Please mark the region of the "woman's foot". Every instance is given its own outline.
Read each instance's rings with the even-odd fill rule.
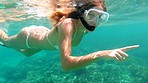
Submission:
[[[0,45],[6,47],[1,41],[0,44]]]

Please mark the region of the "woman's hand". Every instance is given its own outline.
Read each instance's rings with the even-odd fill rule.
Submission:
[[[139,45],[132,45],[134,46],[129,46],[125,47],[112,50],[109,50],[103,51],[102,55],[103,53],[103,57],[104,56],[108,58],[115,58],[117,60],[125,60],[128,56],[128,54],[124,53],[127,51],[131,49],[133,49],[139,47]]]

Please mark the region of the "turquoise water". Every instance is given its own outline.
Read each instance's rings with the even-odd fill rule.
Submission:
[[[83,39],[79,46],[73,48],[73,55],[83,55],[100,50],[112,49],[125,46],[131,45],[135,45],[139,44],[140,47],[136,49],[128,51],[129,57],[126,61],[121,61],[121,62],[113,60],[100,60],[82,69],[69,72],[64,72],[61,67],[60,62],[59,51],[42,51],[30,57],[26,57],[12,49],[0,46],[0,83],[147,83],[148,81],[148,60],[147,62],[148,57],[147,53],[148,47],[148,37],[147,39],[148,31],[148,0],[121,0],[118,2],[120,0],[106,0],[107,9],[110,14],[110,18],[107,23],[99,27],[92,33],[87,34]],[[9,35],[14,35],[20,31],[22,27],[33,25],[41,25],[46,27],[51,28],[48,19],[43,16],[40,17],[35,14],[28,15],[25,13],[21,16],[22,11],[18,12],[22,8],[23,10],[22,1],[16,0],[12,0],[8,1],[4,0],[0,2],[0,21],[1,19],[0,27],[6,30]],[[24,20],[18,21],[9,19],[11,18],[18,18],[22,17],[26,18],[30,16],[38,17],[36,18],[31,18]],[[16,13],[21,17],[13,16]],[[12,12],[8,12],[9,9]]]

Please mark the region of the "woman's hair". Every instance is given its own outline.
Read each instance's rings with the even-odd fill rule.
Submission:
[[[95,5],[99,7],[101,5],[102,5],[105,7],[101,9],[106,10],[105,6],[104,5],[104,0],[50,0],[49,3],[50,1],[49,6],[50,4],[49,8],[50,6],[49,10],[50,8],[49,13],[49,18],[52,24],[56,24],[64,17],[66,17],[71,13],[77,10],[76,9],[75,7],[78,5],[76,4],[82,4],[82,6],[86,4],[91,4]]]

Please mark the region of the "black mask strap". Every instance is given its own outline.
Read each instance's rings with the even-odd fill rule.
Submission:
[[[79,16],[80,19],[83,25],[86,29],[90,31],[94,31],[95,30],[95,26],[92,26],[87,23],[84,19],[83,17]]]
[[[84,15],[84,11],[89,9],[95,6],[93,5],[88,4],[84,5],[82,7],[80,6],[75,7],[77,8],[77,10],[78,16],[80,19],[85,28],[90,31],[94,31],[95,30],[95,26],[92,26],[88,24],[82,16],[83,13]]]

